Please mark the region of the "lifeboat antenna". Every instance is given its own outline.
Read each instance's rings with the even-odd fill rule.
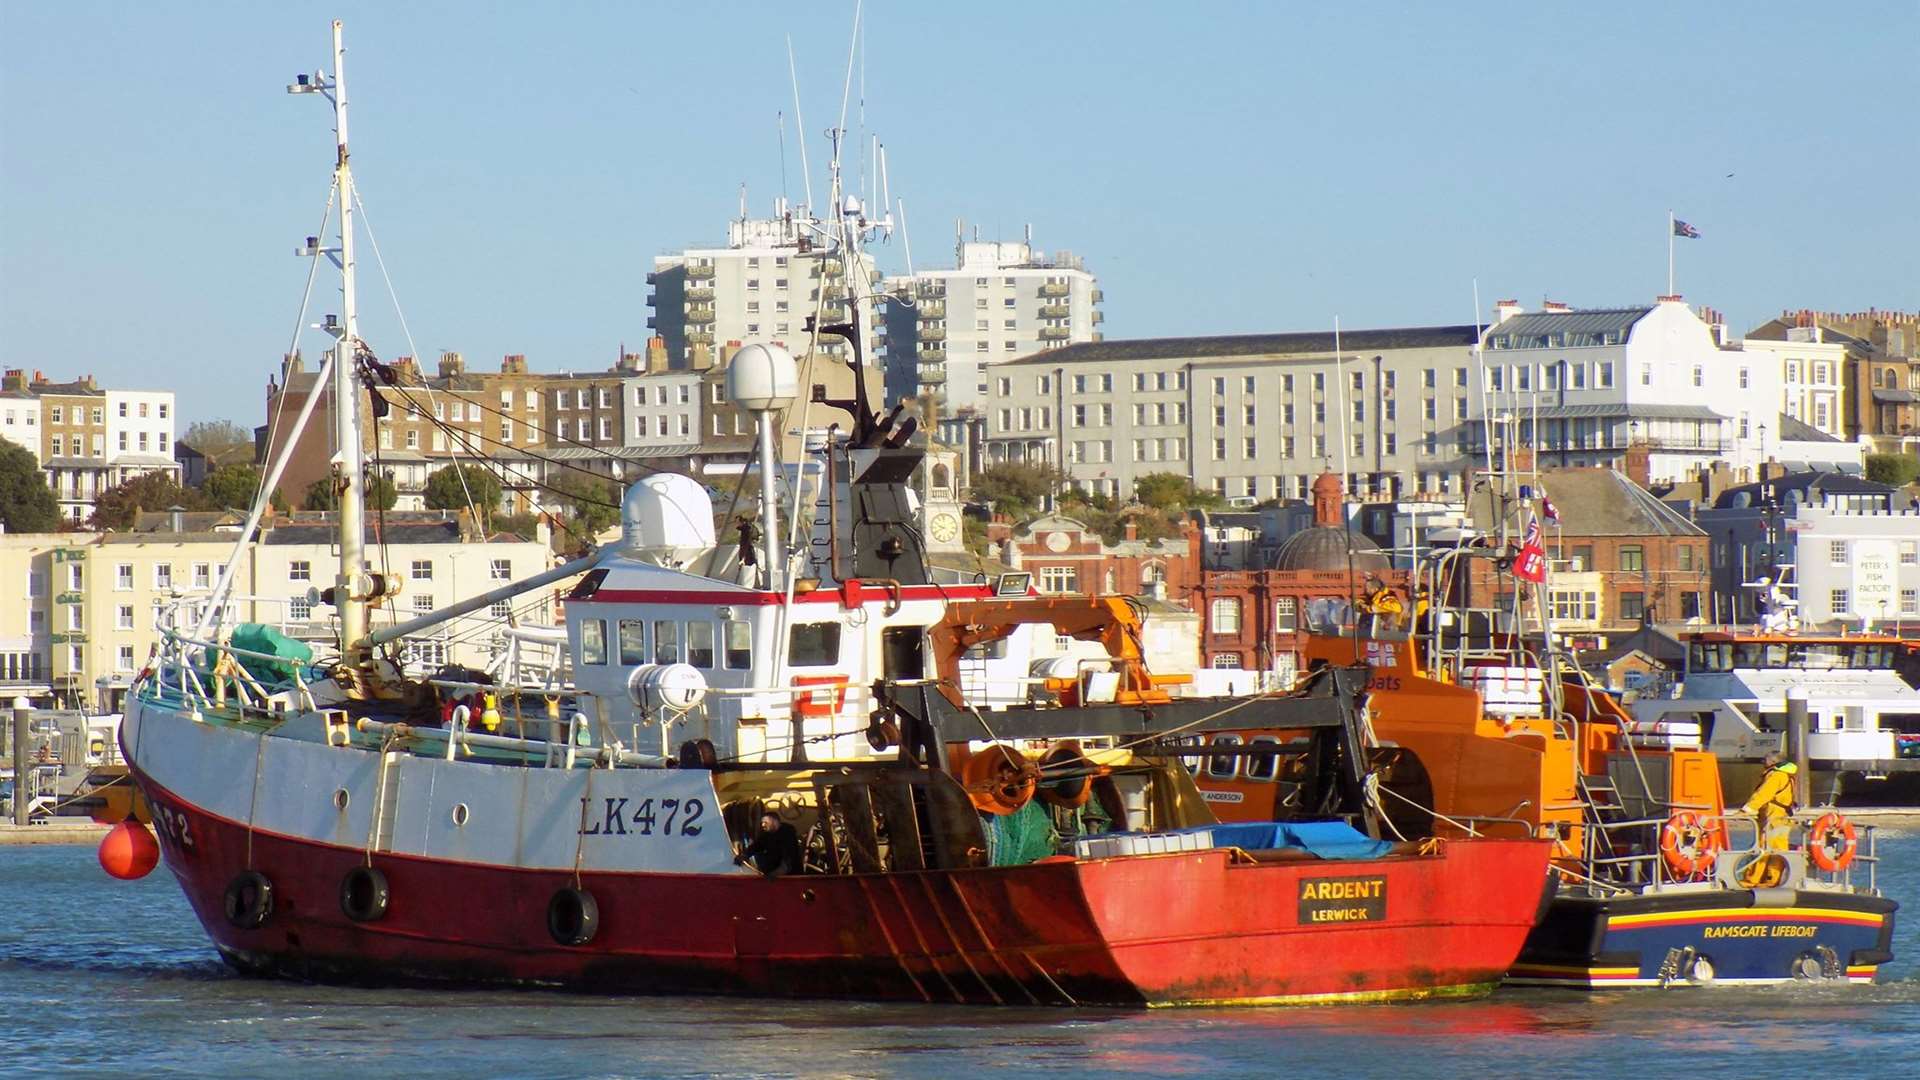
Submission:
[[[320,93],[334,106],[336,141],[335,182],[339,192],[340,214],[338,263],[342,274],[342,314],[337,320],[329,316],[323,327],[335,337],[331,386],[336,454],[338,504],[339,565],[332,596],[340,616],[342,653],[350,662],[366,648],[367,611],[364,590],[364,477],[359,392],[355,381],[357,353],[363,346],[358,334],[354,248],[355,191],[350,165],[347,99],[344,78],[343,21],[332,21],[333,56],[332,74],[299,75],[287,89],[291,94]]]

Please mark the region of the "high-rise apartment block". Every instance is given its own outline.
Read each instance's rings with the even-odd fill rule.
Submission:
[[[669,366],[676,371],[711,366],[696,362],[724,347],[758,343],[777,343],[797,354],[810,351],[843,356],[846,346],[839,338],[822,336],[816,347],[806,321],[813,316],[819,326],[847,320],[850,300],[871,299],[880,281],[871,256],[862,255],[866,281],[846,281],[840,257],[826,249],[827,224],[781,199],[772,218],[756,219],[743,216],[730,222],[725,247],[695,247],[655,258],[653,271],[647,275],[649,326],[664,343]],[[867,331],[865,353],[871,362],[883,346],[871,303],[861,308]]]
[[[1030,242],[960,241],[956,245],[956,267],[917,271],[912,276],[889,279],[886,292],[887,362],[886,385],[889,402],[931,393],[941,400],[944,413],[979,412],[994,398],[988,369],[1007,361],[1073,344],[1100,341],[1102,293],[1080,259],[1064,251],[1051,258],[1033,249]]]

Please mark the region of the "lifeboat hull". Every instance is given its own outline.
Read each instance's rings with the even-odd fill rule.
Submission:
[[[380,852],[262,831],[196,806],[135,772],[157,808],[164,856],[207,932],[229,963],[244,972],[321,981],[533,985],[604,991],[878,999],[985,1004],[1117,1005],[1262,1004],[1404,999],[1485,992],[1509,969],[1537,918],[1547,877],[1545,842],[1493,840],[1447,843],[1430,853],[1356,861],[1261,862],[1227,849],[1082,860],[1059,858],[1021,867],[764,879],[754,875],[528,869]],[[596,933],[586,945],[560,945],[549,928],[548,904],[567,887],[590,893],[599,912]],[[360,922],[346,916],[341,885],[357,866],[378,869],[389,889],[380,917]],[[239,926],[228,912],[228,886],[250,871],[272,883],[272,909],[256,927]]]
[[[1755,985],[1797,981],[1872,982],[1879,966],[1889,961],[1897,903],[1884,897],[1834,891],[1766,889],[1758,890],[1701,890],[1604,899],[1573,896],[1557,897],[1508,977],[1508,983],[1583,988],[1681,986],[1705,983]]]

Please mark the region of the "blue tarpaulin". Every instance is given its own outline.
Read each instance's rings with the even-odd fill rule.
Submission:
[[[1267,822],[1222,824],[1210,826],[1214,845],[1226,847],[1238,847],[1246,850],[1301,849],[1324,859],[1364,859],[1381,857],[1392,849],[1391,842],[1373,840],[1344,821],[1292,823]]]

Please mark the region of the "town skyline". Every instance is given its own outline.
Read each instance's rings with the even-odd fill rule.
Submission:
[[[1088,13],[981,10],[943,15],[868,9],[869,58],[857,67],[847,127],[877,133],[889,148],[891,191],[907,201],[909,234],[876,251],[886,269],[948,265],[957,217],[989,239],[1018,239],[1032,223],[1036,247],[1081,255],[1107,295],[1108,339],[1397,326],[1463,324],[1503,297],[1591,306],[1644,304],[1666,288],[1666,214],[1671,209],[1704,235],[1679,242],[1678,292],[1726,313],[1738,334],[1789,308],[1920,307],[1910,265],[1920,226],[1902,182],[1920,153],[1904,139],[1897,30],[1915,10],[1889,5],[1826,19],[1782,6],[1733,26],[1713,14],[1637,8],[1599,20],[1575,9],[1485,11],[1472,23],[1418,9],[1331,13],[1292,9],[1238,13],[1236,27],[1129,6]],[[349,22],[356,173],[414,340],[407,344],[370,250],[363,252],[365,337],[383,357],[458,350],[480,365],[523,353],[537,370],[604,368],[648,338],[645,276],[656,253],[722,241],[745,184],[749,214],[804,192],[784,37],[793,34],[816,198],[845,66],[852,8],[790,28],[791,13],[768,7],[737,16],[576,6],[551,15],[301,4],[274,10],[9,9],[7,26],[40,47],[6,62],[8,163],[0,172],[0,204],[15,208],[0,271],[5,365],[122,385],[182,388],[182,420],[259,420],[266,381],[287,345],[307,265],[290,254],[320,218],[330,137],[325,112],[280,90],[323,57],[328,18]],[[1009,61],[1007,33],[1082,45],[1056,55]],[[202,51],[230,58],[216,67],[163,62]]]

